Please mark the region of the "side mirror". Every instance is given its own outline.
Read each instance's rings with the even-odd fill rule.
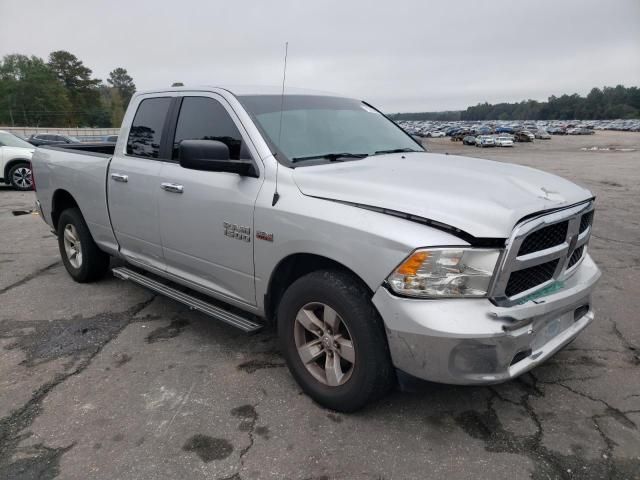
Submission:
[[[231,160],[228,146],[222,142],[215,140],[184,140],[180,143],[179,150],[179,159],[180,165],[184,168],[205,171],[211,171],[233,173],[243,176],[247,176],[258,177],[257,173],[251,160]]]

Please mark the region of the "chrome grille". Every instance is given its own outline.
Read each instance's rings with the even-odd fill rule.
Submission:
[[[564,277],[577,267],[584,256],[591,232],[591,225],[593,217],[593,201],[527,220],[517,225],[507,243],[492,290],[492,296],[498,304],[508,306]]]
[[[510,297],[535,287],[551,279],[557,267],[559,260],[557,259],[552,261],[517,271],[511,272],[505,291],[506,295]]]
[[[567,235],[568,225],[568,221],[564,221],[540,229],[527,236],[520,247],[518,254],[520,256],[553,247],[559,245],[565,241]]]
[[[586,213],[582,215],[580,223],[580,227],[579,232],[582,233],[588,228],[591,226],[593,220],[594,212],[592,209],[591,211]]]
[[[585,246],[584,245],[575,249],[572,254],[570,258],[568,263],[567,268],[568,269],[572,268],[582,257]]]

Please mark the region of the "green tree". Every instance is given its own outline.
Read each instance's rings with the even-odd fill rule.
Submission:
[[[107,82],[110,86],[117,90],[121,100],[122,105],[125,109],[127,107],[131,98],[136,91],[136,87],[131,76],[129,76],[126,69],[119,67],[110,72]]]
[[[21,126],[56,126],[64,124],[66,112],[70,109],[70,102],[65,89],[56,79],[54,74],[41,58],[33,56],[29,57],[17,54],[13,54],[4,56],[0,64],[0,123]]]
[[[97,126],[110,116],[104,111],[99,91],[100,80],[91,78],[92,71],[87,67],[75,55],[63,50],[52,52],[49,57],[48,66],[66,90],[72,106],[68,119],[69,123],[79,126]]]
[[[109,122],[110,126],[115,127],[120,127],[125,112],[125,108],[123,104],[123,101],[118,89],[101,85],[100,90],[103,104],[106,111],[110,113]]]

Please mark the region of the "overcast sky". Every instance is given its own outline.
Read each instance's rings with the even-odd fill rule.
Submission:
[[[58,1],[0,0],[0,55],[20,53],[45,57],[53,50],[65,49],[75,54],[103,80],[114,67],[126,67],[139,89],[157,88],[181,80],[185,85],[222,84],[281,84],[285,40],[289,42],[287,85],[345,93],[371,102],[387,112],[459,109],[481,102],[514,101],[529,98],[544,100],[553,93],[587,93],[591,87],[617,84],[640,85],[640,0],[616,0],[450,1],[352,0],[333,1],[255,0],[200,1],[134,0],[62,0]]]

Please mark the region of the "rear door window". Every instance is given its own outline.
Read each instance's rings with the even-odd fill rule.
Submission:
[[[252,159],[239,131],[229,114],[220,102],[208,97],[185,97],[182,102],[176,128],[173,146],[173,159],[179,159],[179,144],[184,140],[215,140],[225,143],[229,149],[231,160],[245,159]]]
[[[162,97],[160,98],[151,98],[143,100],[139,106],[133,121],[129,134],[126,150],[127,154],[140,157],[153,158],[160,158],[160,147],[163,129],[171,101],[171,97]]]

